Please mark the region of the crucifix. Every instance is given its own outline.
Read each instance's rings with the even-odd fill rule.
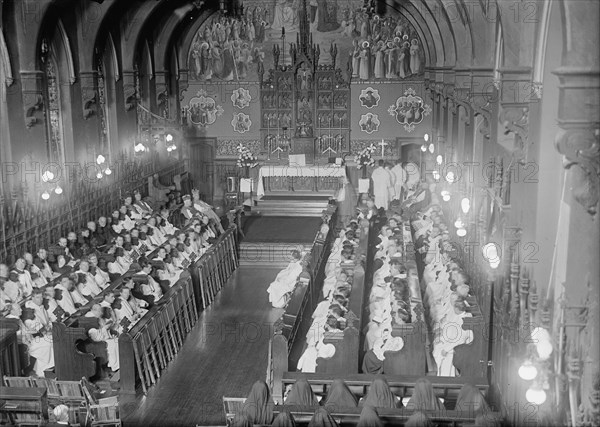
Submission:
[[[385,142],[383,138],[380,143],[377,144],[380,146],[381,146],[381,153],[382,159],[385,155],[384,153],[385,149],[385,145],[386,146],[389,144]]]

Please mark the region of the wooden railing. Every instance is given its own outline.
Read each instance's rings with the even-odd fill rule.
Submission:
[[[79,176],[75,178],[69,176],[69,188],[65,188],[62,196],[53,195],[50,200],[44,201],[37,195],[28,195],[25,186],[0,196],[0,262],[11,264],[25,252],[35,253],[39,248],[47,248],[62,236],[66,236],[68,231],[76,231],[85,227],[88,221],[97,219],[101,216],[110,216],[111,212],[119,207],[123,196],[138,190],[145,196],[148,192],[148,179],[157,173],[162,184],[172,184],[174,177],[186,171],[186,163],[182,160],[163,167],[154,162],[124,161],[114,173],[100,181],[93,181]]]
[[[190,278],[180,281],[163,296],[158,304],[152,307],[146,315],[129,331],[119,336],[120,383],[122,393],[135,393],[136,383],[140,381],[144,394],[160,378],[161,374],[181,348],[186,337],[198,319],[198,314]]]
[[[198,307],[202,306],[204,309],[210,305],[220,290],[225,284],[231,275],[238,267],[238,257],[237,226],[233,223],[218,239],[218,241],[189,269],[192,275],[194,288],[194,294]]]
[[[381,376],[370,374],[348,374],[342,375],[334,374],[312,373],[286,372],[282,378],[279,390],[273,389],[273,394],[284,392],[287,386],[292,385],[299,379],[306,379],[316,395],[326,396],[334,380],[342,379],[354,395],[358,398],[365,396],[373,380]],[[479,377],[466,376],[462,377],[447,377],[427,376],[433,387],[436,396],[450,402],[455,401],[463,385],[468,383],[474,385],[485,397],[489,389],[488,382]],[[405,375],[386,375],[385,378],[392,392],[397,396],[408,397],[412,395],[416,381],[423,376]]]

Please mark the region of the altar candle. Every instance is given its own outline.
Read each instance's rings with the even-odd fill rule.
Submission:
[[[282,37],[286,36],[285,35],[285,29],[286,28],[282,27]]]

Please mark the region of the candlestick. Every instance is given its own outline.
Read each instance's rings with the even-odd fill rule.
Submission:
[[[286,36],[285,35],[285,29],[286,28],[282,27],[282,37]]]

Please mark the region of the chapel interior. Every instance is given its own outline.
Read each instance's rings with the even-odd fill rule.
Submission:
[[[600,2],[589,0],[0,0],[0,425],[37,426],[595,426],[600,425],[600,231],[598,214],[600,178]]]

